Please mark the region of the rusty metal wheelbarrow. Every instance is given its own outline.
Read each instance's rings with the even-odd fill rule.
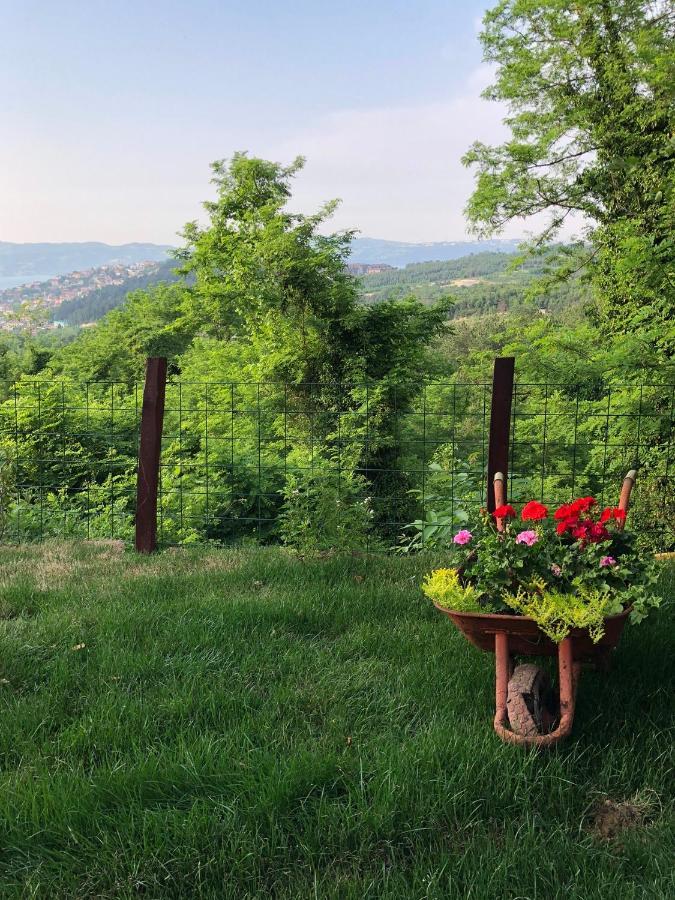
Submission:
[[[526,616],[457,612],[435,605],[448,617],[473,645],[484,651],[495,653],[496,677],[496,710],[493,727],[502,740],[520,745],[544,747],[553,745],[571,733],[574,718],[576,694],[582,664],[589,663],[602,670],[607,670],[610,655],[617,645],[631,609],[606,619],[604,636],[594,644],[585,629],[574,629],[557,645],[541,631],[534,620]],[[558,656],[558,702],[553,704],[547,674],[544,669],[530,663],[515,666],[514,655],[534,657]],[[624,479],[618,507],[627,511],[636,474],[632,469]],[[494,482],[495,504],[498,508],[505,503],[504,476],[497,472]]]

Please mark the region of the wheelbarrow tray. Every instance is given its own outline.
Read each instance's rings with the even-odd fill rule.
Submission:
[[[470,642],[479,649],[488,652],[495,652],[495,634],[507,634],[510,654],[526,656],[558,656],[559,646],[543,633],[532,618],[518,615],[474,613],[450,610],[435,604],[438,610],[447,615]],[[605,619],[605,632],[596,644],[592,641],[586,629],[571,629],[570,636],[573,648],[573,658],[575,662],[598,662],[617,646],[631,609],[627,608],[622,613]]]

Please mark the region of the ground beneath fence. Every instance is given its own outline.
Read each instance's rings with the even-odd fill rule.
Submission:
[[[672,651],[675,622],[668,604],[640,627],[628,629],[610,674],[583,673],[573,739],[548,755],[506,746],[492,733],[494,660],[469,646],[420,594],[419,579],[432,560],[355,556],[300,560],[279,549],[170,551],[141,559],[116,541],[77,544],[53,543],[0,549],[0,835],[0,897],[190,897],[491,898],[495,897],[638,898],[675,896],[672,778]],[[675,566],[664,561],[662,592],[672,596]]]

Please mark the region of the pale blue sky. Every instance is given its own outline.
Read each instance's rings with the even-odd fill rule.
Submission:
[[[208,163],[239,149],[285,161],[300,153],[308,157],[307,169],[298,179],[295,206],[307,212],[333,196],[344,200],[334,222],[339,227],[358,227],[365,235],[405,240],[451,240],[465,237],[461,210],[472,184],[458,159],[474,138],[499,139],[501,110],[477,98],[490,75],[482,65],[477,26],[486,4],[469,0],[346,0],[340,3],[300,0],[234,2],[229,0],[0,0],[0,240],[141,240],[172,242],[185,220],[200,216],[200,202],[210,196]]]

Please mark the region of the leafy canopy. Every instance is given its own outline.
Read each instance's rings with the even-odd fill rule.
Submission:
[[[465,156],[465,163],[477,169],[476,187],[466,212],[475,230],[484,236],[499,232],[510,220],[545,213],[547,220],[534,245],[542,247],[551,241],[571,214],[584,216],[592,248],[589,261],[605,329],[613,333],[641,328],[655,344],[670,354],[675,346],[672,319],[675,303],[675,9],[671,0],[582,0],[502,0],[485,16],[482,40],[486,60],[496,65],[496,78],[484,96],[506,104],[510,137],[499,147],[476,143]],[[579,266],[578,259],[571,259],[560,274]]]

